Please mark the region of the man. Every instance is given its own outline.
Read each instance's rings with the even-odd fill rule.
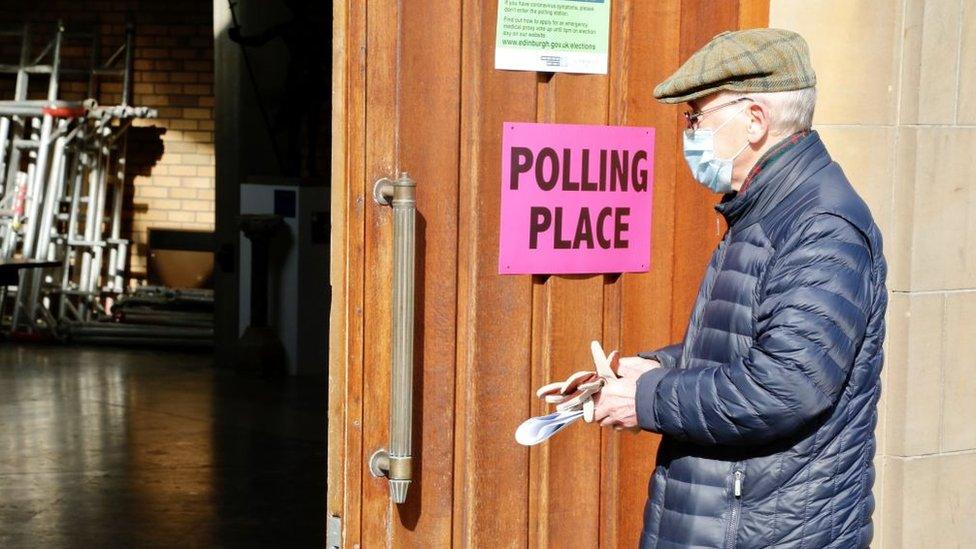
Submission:
[[[730,226],[708,266],[682,343],[621,359],[620,381],[609,382],[596,397],[595,421],[620,429],[638,426],[663,435],[645,509],[641,547],[868,547],[872,538],[874,428],[876,424],[887,298],[881,236],[869,211],[810,126],[815,102],[815,79],[805,41],[798,34],[773,28],[719,33],[654,91],[655,98],[666,103],[689,102],[683,152],[696,180],[724,197],[716,207]]]

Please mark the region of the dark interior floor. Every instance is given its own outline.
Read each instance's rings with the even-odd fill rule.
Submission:
[[[325,379],[270,381],[213,368],[211,355],[148,350],[23,346],[0,341],[0,548],[38,547],[323,547],[325,543],[326,405]]]

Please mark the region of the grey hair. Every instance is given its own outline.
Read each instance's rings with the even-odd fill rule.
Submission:
[[[774,134],[788,135],[798,131],[811,129],[816,102],[816,87],[809,87],[796,90],[776,92],[754,93],[741,93],[742,97],[749,97],[767,108],[770,113],[770,132]]]

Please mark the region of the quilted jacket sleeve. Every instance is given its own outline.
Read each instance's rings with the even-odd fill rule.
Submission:
[[[676,367],[680,359],[683,347],[682,342],[651,351],[645,351],[637,353],[639,357],[658,361],[663,367],[670,368]]]
[[[656,368],[642,375],[637,382],[636,404],[639,423],[645,429],[701,444],[737,445],[769,442],[797,432],[835,404],[839,399],[865,331],[872,302],[872,256],[865,235],[843,218],[830,214],[818,214],[800,223],[786,243],[781,245],[768,265],[764,290],[757,311],[756,328],[751,349],[729,364],[681,369]]]

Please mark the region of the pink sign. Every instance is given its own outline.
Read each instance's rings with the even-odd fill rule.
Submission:
[[[505,123],[503,128],[499,274],[545,274],[643,272],[649,270],[655,133],[653,128],[555,124]]]

